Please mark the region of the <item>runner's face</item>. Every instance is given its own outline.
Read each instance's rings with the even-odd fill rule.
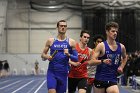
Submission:
[[[58,31],[58,33],[63,34],[65,34],[67,29],[67,25],[66,22],[59,22]]]
[[[96,46],[103,41],[102,40],[101,38],[98,38],[95,43],[95,47]]]
[[[107,30],[107,36],[112,39],[115,40],[117,37],[118,32],[118,28],[112,27],[111,28],[108,32]]]
[[[83,35],[80,40],[82,40],[80,41],[84,44],[87,44],[89,42],[90,36],[89,34],[85,33],[83,33]]]

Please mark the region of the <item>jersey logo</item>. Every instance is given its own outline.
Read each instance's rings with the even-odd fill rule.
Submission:
[[[59,44],[54,44],[54,47],[57,48],[65,48],[63,49],[68,48],[68,45],[63,44],[65,45]]]
[[[113,64],[117,64],[115,65],[119,64],[120,60],[119,61],[120,57],[120,54],[107,54],[107,58],[113,60],[111,61],[115,63]]]

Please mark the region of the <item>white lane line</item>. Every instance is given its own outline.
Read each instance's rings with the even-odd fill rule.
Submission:
[[[4,80],[6,81],[2,81],[0,84],[10,81],[11,80]]]
[[[37,86],[39,86],[42,82],[43,81],[45,80],[43,78],[42,80],[38,80],[40,81],[34,85],[27,93],[32,93],[33,90],[37,88]],[[35,82],[36,82],[36,81],[35,80]]]
[[[25,87],[29,84],[33,82],[35,80],[33,80],[27,83],[21,87],[20,87],[11,93],[15,93],[21,89]]]
[[[45,79],[43,82],[37,89],[34,93],[37,93],[39,89],[43,86],[46,81]]]
[[[3,89],[13,85],[21,81],[20,79],[19,81],[17,81],[6,86],[0,88],[1,89]]]

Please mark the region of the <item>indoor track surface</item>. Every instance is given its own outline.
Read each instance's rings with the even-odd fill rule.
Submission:
[[[0,93],[48,93],[47,90],[46,81],[46,77],[44,76],[38,76],[31,75],[27,76],[12,76],[0,78]],[[128,89],[124,87],[120,87],[120,93],[136,93],[133,91],[130,90],[132,89]]]

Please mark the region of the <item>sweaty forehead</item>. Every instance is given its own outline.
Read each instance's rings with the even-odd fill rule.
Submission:
[[[67,25],[66,22],[59,22],[59,25]]]
[[[116,31],[117,30],[118,32],[118,28],[114,27],[111,27],[110,30],[115,30]]]
[[[83,36],[91,36],[89,34],[85,33],[83,33]]]

